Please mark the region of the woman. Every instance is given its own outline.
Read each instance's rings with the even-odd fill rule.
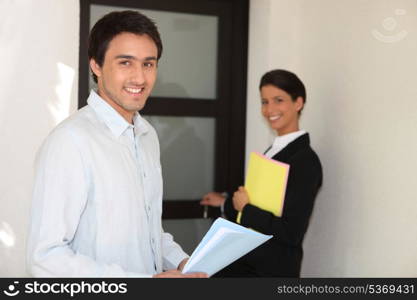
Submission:
[[[286,70],[273,70],[263,76],[260,83],[261,110],[269,125],[278,134],[272,146],[266,150],[265,155],[275,160],[289,164],[290,168],[282,216],[278,217],[249,203],[249,197],[244,187],[240,187],[233,195],[232,199],[228,199],[222,194],[213,192],[206,194],[201,202],[202,205],[223,206],[227,219],[235,221],[238,212],[242,212],[241,225],[251,228],[262,233],[274,235],[270,240],[216,274],[216,277],[299,277],[303,255],[302,242],[307,229],[317,193],[322,183],[322,170],[320,161],[317,155],[310,146],[309,134],[299,129],[299,119],[306,100],[306,94],[304,85],[296,75]]]

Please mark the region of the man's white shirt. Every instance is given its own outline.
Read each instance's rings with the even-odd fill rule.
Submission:
[[[27,255],[28,271],[35,277],[148,277],[168,269],[175,269],[184,258],[188,257],[173,240],[171,235],[163,231],[161,223],[162,205],[162,179],[160,163],[158,138],[152,126],[137,113],[134,117],[134,125],[130,124],[107,103],[92,90],[88,99],[88,104],[56,127],[44,142],[37,156],[31,222],[29,232]]]

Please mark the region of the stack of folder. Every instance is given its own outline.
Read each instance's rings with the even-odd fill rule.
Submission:
[[[204,272],[211,276],[231,263],[270,239],[273,235],[265,235],[254,231],[232,222],[226,220],[222,218],[218,218],[213,224],[193,253],[183,269],[182,273],[197,272]]]

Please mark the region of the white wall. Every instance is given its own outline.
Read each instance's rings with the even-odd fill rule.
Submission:
[[[307,88],[307,103],[302,118],[302,128],[310,132],[313,146],[320,156],[324,169],[324,185],[318,197],[313,217],[305,243],[305,256],[302,275],[306,276],[365,277],[417,277],[417,200],[416,194],[417,180],[417,160],[413,156],[417,151],[417,3],[413,0],[357,0],[347,1],[319,0],[251,0],[249,48],[247,157],[250,151],[264,149],[272,139],[272,135],[261,118],[257,86],[261,75],[270,69],[285,68],[294,71],[302,78]]]
[[[26,276],[24,262],[25,242],[29,211],[35,153],[42,141],[51,129],[77,107],[79,24],[79,2],[67,0],[27,0],[23,1],[0,0],[0,56],[2,60],[0,71],[0,203],[0,277]]]

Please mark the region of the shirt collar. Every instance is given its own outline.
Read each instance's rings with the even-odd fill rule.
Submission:
[[[281,136],[277,136],[274,141],[272,147],[275,151],[275,149],[279,149],[279,151],[286,147],[287,145],[302,135],[306,133],[307,132],[303,130],[299,130],[299,131],[294,132]]]
[[[133,117],[134,129],[136,135],[141,135],[147,133],[149,130],[149,126],[147,122],[141,116],[137,111]]]
[[[144,120],[139,113],[135,112],[133,119],[133,125],[128,123],[119,113],[104,100],[93,90],[91,90],[89,97],[87,100],[88,105],[92,107],[97,114],[104,122],[112,132],[117,138],[123,134],[127,128],[134,128],[135,134],[139,135],[148,132],[149,128]]]

